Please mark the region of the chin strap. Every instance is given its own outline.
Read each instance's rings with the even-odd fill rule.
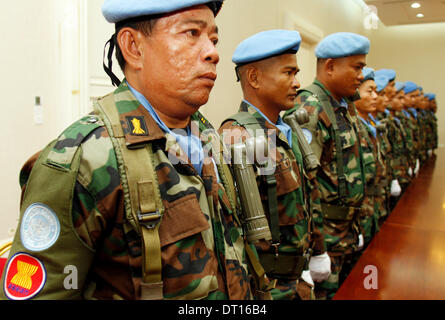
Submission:
[[[112,34],[114,35],[109,39],[105,45],[104,49],[103,60],[103,66],[104,70],[110,78],[113,86],[114,86],[118,87],[121,83],[121,82],[117,76],[112,72],[112,59],[114,50],[116,45],[117,45],[116,40],[116,34]],[[108,62],[108,66],[107,67],[105,58],[106,54],[106,48],[109,44],[109,48],[107,58]]]

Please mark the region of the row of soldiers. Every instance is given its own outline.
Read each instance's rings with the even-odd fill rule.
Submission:
[[[301,90],[297,77],[300,67],[296,61],[302,38],[298,31],[270,30],[258,33],[241,42],[232,57],[244,97],[237,113],[223,120],[218,132],[197,109],[207,102],[216,79],[218,29],[214,21],[222,5],[222,0],[140,1],[106,0],[103,6],[104,17],[116,26],[116,32],[109,41],[108,65],[104,63],[105,69],[118,89],[95,102],[93,113],[79,120],[25,164],[20,174],[22,192],[20,220],[2,280],[2,297],[15,300],[36,299],[298,299],[305,300],[331,298],[392,207],[389,200],[396,199],[437,146],[434,99],[424,99],[417,87],[410,92],[410,83],[394,84],[395,77],[381,77],[365,67],[370,45],[368,38],[352,33],[336,33],[324,38],[316,48],[317,74],[313,84]],[[113,50],[126,78],[120,81],[111,71]],[[261,146],[267,151],[263,160],[256,152]]]

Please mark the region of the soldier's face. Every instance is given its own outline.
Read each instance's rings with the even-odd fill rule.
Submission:
[[[299,71],[295,54],[285,54],[262,61],[258,64],[258,78],[259,84],[258,93],[264,104],[280,110],[287,110],[295,106],[296,92],[300,86],[300,84],[296,78]]]
[[[386,88],[386,94],[389,101],[390,101],[394,98],[396,94],[395,81],[393,80],[391,81],[390,81]]]
[[[360,113],[365,114],[371,113],[375,112],[377,107],[378,101],[378,96],[376,92],[377,87],[374,80],[367,80],[359,86],[359,91],[361,99],[355,102],[355,104]]]
[[[332,86],[335,90],[337,94],[343,97],[349,97],[355,94],[356,90],[360,87],[361,82],[364,78],[362,70],[366,65],[366,55],[357,55],[343,58],[335,59],[334,60],[331,77],[332,82]]]
[[[418,89],[414,91],[409,93],[406,98],[406,103],[405,107],[415,107],[419,102],[419,96],[420,92]]]
[[[162,97],[166,105],[173,105],[177,102],[176,110],[169,112],[179,113],[183,116],[191,115],[196,112],[198,108],[207,102],[217,76],[216,67],[219,61],[219,56],[215,46],[218,40],[218,32],[213,13],[206,5],[200,5],[167,15],[159,19],[155,25],[152,34],[143,40],[142,61],[142,82],[147,91],[155,92]]]
[[[400,93],[396,93],[396,95],[391,102],[391,107],[396,111],[400,111],[403,109],[405,102],[404,103],[405,97],[403,92],[402,90],[398,92]]]
[[[382,112],[384,112],[389,103],[389,101],[387,97],[386,90],[388,88],[385,88],[385,89],[378,93],[378,100],[377,107],[377,111]]]

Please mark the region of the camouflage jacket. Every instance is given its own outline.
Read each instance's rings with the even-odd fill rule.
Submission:
[[[235,218],[236,211],[235,203],[231,202],[224,184],[232,183],[229,177],[224,177],[221,170],[206,156],[201,177],[186,157],[185,161],[176,161],[168,149],[180,150],[174,137],[163,132],[147,111],[133,95],[124,81],[112,95],[121,120],[121,124],[128,147],[144,144],[152,144],[154,157],[153,161],[162,201],[165,209],[159,231],[161,243],[163,291],[164,299],[250,299],[251,295],[246,260],[244,242]],[[107,130],[102,124],[87,136],[75,130],[61,139],[58,152],[67,152],[81,143],[82,155],[73,193],[71,220],[78,242],[95,254],[92,262],[78,261],[75,255],[68,261],[59,261],[61,265],[85,265],[85,281],[78,284],[79,298],[94,299],[141,299],[142,249],[141,237],[129,226],[125,212],[124,196],[116,154]],[[61,283],[55,283],[48,280],[37,299],[66,299],[67,295]],[[36,157],[32,157],[24,166],[21,173],[22,188],[25,192]],[[214,131],[205,118],[197,112],[191,119],[199,123],[200,134],[205,130]],[[37,259],[46,261],[47,251],[28,253]],[[200,136],[204,147],[209,145],[211,139],[204,139]],[[61,252],[55,252],[52,260],[63,256]],[[16,235],[14,243],[20,244],[20,236]],[[63,245],[64,239],[62,235],[56,240]],[[139,120],[137,127],[128,119]],[[219,137],[214,133],[216,143],[220,143]]]
[[[333,107],[340,132],[340,137],[343,148],[343,160],[347,191],[347,197],[340,202],[338,190],[338,179],[335,140],[333,126],[327,114],[317,96],[303,89],[299,92],[295,107],[285,113],[292,113],[298,108],[306,108],[311,121],[301,127],[310,131],[312,138],[310,145],[320,162],[321,166],[317,172],[316,176],[320,186],[322,203],[326,203],[334,205],[360,208],[363,202],[366,182],[362,149],[364,142],[360,136],[355,106],[352,101],[347,100],[348,106],[347,108],[340,105],[324,87],[317,79],[314,83],[323,89]],[[323,229],[328,249],[331,253],[336,252],[340,254],[351,252],[357,249],[358,237],[360,233],[359,220],[359,214],[354,214],[352,220],[341,221],[323,218]]]
[[[386,123],[387,127],[387,132],[388,140],[391,146],[391,161],[390,165],[393,174],[393,178],[398,180],[401,183],[409,183],[410,179],[408,175],[408,167],[409,167],[407,154],[406,149],[406,140],[405,138],[406,134],[402,124],[400,120],[392,114],[378,113],[378,118]]]
[[[269,155],[275,166],[274,175],[277,182],[277,193],[278,215],[281,238],[281,242],[277,249],[279,253],[302,255],[310,248],[316,256],[326,251],[321,230],[322,224],[320,201],[320,195],[317,182],[313,173],[304,171],[303,160],[296,135],[292,134],[292,147],[290,146],[286,137],[278,128],[270,123],[257,111],[246,103],[242,101],[239,112],[249,112],[257,121],[259,126],[267,137],[269,144]],[[248,128],[242,127],[238,122],[228,119],[221,127],[219,131],[227,145],[238,143],[249,136]],[[297,288],[298,282],[280,279],[275,290],[271,290],[274,299],[293,299],[296,292],[301,291]],[[265,212],[270,220],[269,214],[267,185],[264,179],[265,175],[260,175],[257,168],[257,182]],[[276,253],[269,241],[262,241],[256,245],[257,253],[267,252]]]
[[[402,111],[398,111],[394,114],[400,119],[405,132],[405,153],[409,163],[409,167],[414,168],[416,164],[416,160],[418,157],[418,152],[416,146],[416,141],[414,138],[415,130],[415,126],[411,118],[411,117],[406,116]]]

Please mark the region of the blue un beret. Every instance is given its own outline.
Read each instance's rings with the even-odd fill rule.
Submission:
[[[235,64],[240,65],[265,59],[291,51],[296,53],[299,49],[301,42],[301,37],[299,31],[281,30],[268,30],[256,34],[246,39],[239,44],[233,55],[232,60]]]
[[[375,76],[375,74],[374,69],[368,67],[364,67],[362,71],[364,77],[365,78],[361,81],[364,82],[368,80],[374,80]]]
[[[111,23],[116,23],[125,20],[142,16],[155,15],[173,12],[179,10],[201,4],[209,4],[215,15],[216,16],[221,8],[222,4],[224,0],[105,0],[105,1],[102,7],[102,12],[107,21]]]
[[[381,75],[387,77],[389,81],[391,81],[395,80],[396,76],[396,72],[394,70],[390,69],[381,69],[377,71],[376,72],[376,76],[380,76]]]
[[[335,33],[328,36],[321,41],[316,48],[315,53],[316,57],[325,59],[330,58],[338,58],[351,56],[356,55],[369,54],[370,43],[369,39],[361,35],[353,33],[343,32],[339,33]]]
[[[425,94],[423,95],[426,96],[430,101],[435,99],[436,98],[436,94],[430,93]]]
[[[404,90],[405,94],[408,94],[418,89],[418,87],[414,82],[408,81],[404,83],[406,84],[405,85]]]
[[[403,89],[404,89],[405,85],[405,83],[403,82],[396,82],[395,84],[396,92],[398,92]]]
[[[386,88],[386,87],[389,83],[389,79],[385,76],[379,75],[380,76],[375,76],[375,78],[374,80],[377,86],[377,92],[380,92]]]

